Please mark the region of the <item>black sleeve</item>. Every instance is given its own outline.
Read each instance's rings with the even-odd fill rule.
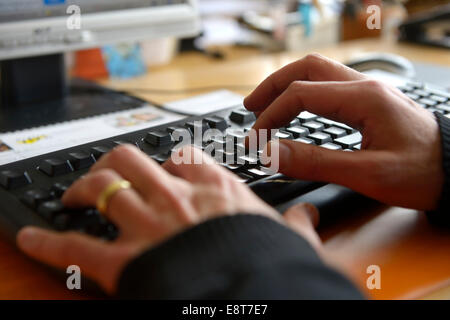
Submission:
[[[266,217],[254,215],[235,215],[208,221],[178,235],[161,245],[146,252],[128,265],[121,275],[118,291],[119,298],[132,299],[359,299],[364,298],[349,281],[340,274],[326,266],[319,258],[307,241],[286,227]]]
[[[444,185],[439,205],[437,210],[432,212],[428,212],[428,216],[431,222],[441,226],[450,227],[450,119],[439,113],[435,113],[438,122],[440,126],[441,137],[443,154],[443,166],[445,177]]]

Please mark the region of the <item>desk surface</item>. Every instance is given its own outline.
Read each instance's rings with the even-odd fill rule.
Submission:
[[[450,256],[448,252],[450,245],[450,233],[434,228],[428,224],[423,213],[399,208],[382,207],[362,210],[360,215],[345,219],[319,232],[326,249],[333,253],[333,260],[338,262],[339,267],[369,296],[376,299],[428,298],[450,298]],[[257,50],[249,49],[225,48],[228,58],[224,61],[214,61],[198,54],[185,54],[176,58],[169,66],[151,68],[148,74],[136,79],[125,81],[105,81],[109,86],[122,89],[142,88],[163,89],[184,89],[208,86],[255,86],[268,75],[282,66],[303,56],[306,52],[274,54],[259,54]],[[65,287],[64,282],[57,278],[45,268],[25,257],[13,247],[0,239],[0,299],[74,299],[87,298],[83,293],[69,292]],[[410,45],[380,42],[376,40],[362,40],[343,44],[339,46],[316,50],[318,52],[338,60],[343,61],[369,51],[385,51],[400,54],[411,60],[441,64],[450,66],[447,50]],[[378,265],[381,269],[381,290],[365,290],[367,277],[366,270],[369,265]],[[161,103],[194,95],[194,93],[164,94],[144,94],[136,92],[136,94],[150,101]],[[235,91],[243,95],[249,94],[249,90]]]

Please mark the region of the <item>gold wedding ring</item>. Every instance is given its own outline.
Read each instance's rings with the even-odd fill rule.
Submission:
[[[129,181],[125,180],[118,180],[108,185],[100,195],[97,201],[97,208],[100,213],[104,214],[107,212],[108,206],[109,203],[112,197],[118,192],[122,190],[130,189],[131,188],[131,184]]]

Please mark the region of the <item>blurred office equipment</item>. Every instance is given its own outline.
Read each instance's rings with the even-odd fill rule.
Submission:
[[[63,52],[100,46],[125,41],[129,42],[148,39],[172,36],[180,37],[196,35],[199,30],[199,23],[196,0],[145,1],[141,0],[124,1],[118,0],[87,0],[77,1],[78,10],[70,6],[76,2],[62,0],[53,1],[45,0],[0,0],[0,37],[1,91],[0,127],[3,132],[81,118],[139,106],[143,103],[138,99],[77,80],[70,85],[65,71]],[[71,19],[79,19],[79,25],[71,23]]]
[[[329,0],[289,0],[233,1],[227,2],[224,10],[220,10],[219,1],[211,0],[203,0],[201,4],[202,19],[205,30],[205,36],[199,41],[205,45],[222,43],[237,44],[241,46],[256,47],[269,52],[288,50],[296,50],[310,48],[337,43],[339,38],[338,20],[340,7],[339,1]]]
[[[411,15],[431,10],[432,9],[449,3],[449,0],[407,0],[403,1],[409,15]]]
[[[401,1],[391,0],[393,1],[369,0],[365,1],[359,0],[347,0],[343,2],[341,18],[341,39],[345,41],[362,38],[377,38],[382,36],[387,37],[395,35],[395,31],[398,26],[406,16],[406,11]],[[371,29],[367,27],[367,21],[374,13],[368,12],[368,7],[373,5],[379,6],[381,9],[381,14],[380,18],[382,26],[381,28],[375,28]]]
[[[409,19],[400,26],[400,40],[418,43],[427,45],[438,46],[446,48],[450,48],[450,4],[442,6],[439,6],[430,10],[412,15]]]
[[[400,75],[412,79],[415,75],[415,69],[413,64],[408,60],[403,57],[397,55],[386,53],[369,53],[371,54],[366,54],[356,59],[347,62],[346,65],[360,72],[364,72],[375,69],[385,71],[391,73]]]

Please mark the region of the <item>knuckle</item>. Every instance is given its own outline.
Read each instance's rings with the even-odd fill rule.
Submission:
[[[377,80],[371,79],[367,79],[369,80],[364,80],[364,85],[365,87],[370,89],[371,91],[375,93],[379,93],[383,92],[387,89],[386,85],[382,82]]]
[[[294,81],[292,82],[291,82],[288,88],[288,91],[291,93],[296,93],[306,85],[305,82],[301,81]]]
[[[101,169],[94,175],[92,177],[91,183],[88,184],[88,188],[90,186],[96,186],[104,184],[109,182],[114,179],[114,178],[116,175],[114,171],[110,169]]]
[[[137,149],[135,146],[129,144],[125,144],[117,147],[112,150],[109,155],[109,161],[114,164],[120,164],[127,159],[132,156],[136,153]]]
[[[321,54],[317,53],[311,53],[307,55],[306,55],[304,59],[308,62],[311,63],[321,63],[325,61],[326,59]]]
[[[213,170],[215,171],[212,171],[211,178],[212,184],[213,184],[221,188],[225,188],[229,186],[230,183],[233,183],[233,179],[231,179],[231,177],[217,170]]]

